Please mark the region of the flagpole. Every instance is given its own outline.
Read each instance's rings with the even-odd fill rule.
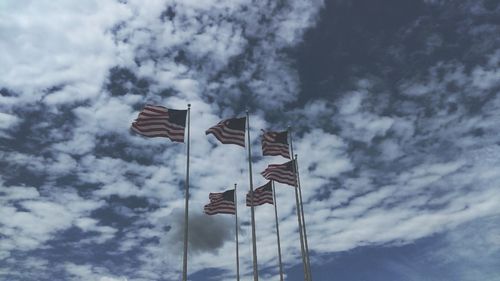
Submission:
[[[247,108],[246,113],[246,119],[247,123],[246,126],[247,130],[248,150],[249,175],[250,188],[251,196],[251,215],[252,233],[253,255],[253,269],[254,281],[258,281],[258,275],[257,252],[256,242],[255,223],[255,218],[253,198],[253,189],[252,168],[251,151],[250,130],[249,113]]]
[[[309,281],[307,265],[307,263],[305,255],[305,250],[303,232],[302,222],[301,215],[299,199],[297,184],[296,185],[294,189],[295,191],[296,206],[297,212],[297,216],[299,228],[300,240],[301,248],[301,252],[303,264],[304,275],[305,281]],[[293,151],[293,145],[291,131],[291,127],[288,127],[290,143],[290,151],[291,149],[290,158],[293,160],[295,160],[295,165],[297,160],[292,158],[294,154]],[[297,169],[296,165],[294,166],[295,175],[297,176],[297,172],[296,174]]]
[[[185,204],[184,227],[184,237],[183,270],[182,280],[187,281],[187,262],[188,240],[188,216],[189,194],[189,171],[190,149],[190,110],[191,104],[188,104],[187,115],[187,153],[186,168],[185,191]]]
[[[238,221],[237,202],[237,185],[235,182],[234,187],[235,187],[234,194],[235,214],[235,223],[236,243],[236,263],[237,281],[241,280],[240,279],[239,268],[239,251],[238,232]]]
[[[277,239],[278,253],[279,266],[280,274],[280,281],[283,281],[283,275],[282,260],[280,242],[279,227],[277,209],[277,204],[275,190],[275,185],[273,180],[272,183],[273,199],[275,212],[276,226]]]
[[[309,280],[312,281],[312,276],[311,272],[309,256],[309,252],[307,236],[306,226],[304,213],[302,196],[300,179],[298,167],[298,157],[296,153],[295,155],[296,163],[296,170],[298,186],[301,209],[302,222],[304,234],[305,249],[307,264]]]

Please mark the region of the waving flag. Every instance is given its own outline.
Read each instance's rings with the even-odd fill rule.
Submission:
[[[222,214],[236,214],[234,199],[234,189],[219,193],[210,193],[209,195],[210,203],[204,206],[204,212],[209,215]]]
[[[295,159],[290,161],[282,164],[272,164],[267,167],[261,174],[267,179],[286,184],[293,186],[296,186],[295,163]]]
[[[262,151],[264,156],[275,156],[280,155],[284,157],[289,159],[290,157],[288,139],[288,131],[278,132],[274,132],[268,131],[270,132],[265,132],[262,136]]]
[[[132,124],[131,129],[140,134],[147,137],[165,137],[175,142],[184,142],[184,134],[186,122],[186,118],[187,110],[179,110],[169,109],[162,106],[146,105],[142,111],[139,114],[138,118]]]
[[[255,189],[253,193],[253,206],[257,206],[262,205],[267,203],[269,204],[273,204],[272,182],[270,180],[268,183],[262,186]],[[246,206],[251,206],[251,191],[247,193],[246,198]]]
[[[220,121],[218,124],[210,128],[206,131],[206,135],[213,134],[221,143],[226,144],[235,144],[240,146],[245,147],[245,139],[246,117],[240,118],[233,118]]]

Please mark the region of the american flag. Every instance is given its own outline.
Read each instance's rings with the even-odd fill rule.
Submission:
[[[290,159],[289,147],[288,142],[288,131],[277,132],[273,132],[269,131],[270,132],[265,132],[262,136],[262,151],[264,156],[275,156],[280,155],[286,158]]]
[[[210,203],[204,206],[204,213],[209,215],[222,214],[235,214],[236,210],[234,200],[234,189],[232,190],[228,190],[224,192],[220,193],[210,193],[209,195]]]
[[[187,110],[179,110],[169,109],[162,106],[151,105],[147,104],[139,114],[138,118],[132,124],[131,129],[140,134],[147,137],[166,137],[175,142],[184,142],[184,135]]]
[[[240,146],[245,147],[245,136],[246,120],[246,116],[241,118],[233,118],[220,121],[218,124],[206,130],[206,135],[213,134],[221,143],[226,144],[235,144]]]
[[[268,183],[262,186],[255,189],[253,193],[253,206],[257,206],[262,205],[267,203],[269,204],[273,204],[273,200],[272,183],[270,180]],[[249,191],[246,196],[246,206],[251,206],[251,191]]]
[[[290,161],[282,164],[272,164],[267,167],[261,174],[268,180],[274,180],[274,181],[293,186],[296,186],[295,163],[295,159]]]

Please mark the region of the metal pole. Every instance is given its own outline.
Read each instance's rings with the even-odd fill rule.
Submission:
[[[239,268],[239,251],[238,232],[238,221],[237,202],[237,185],[235,182],[234,187],[235,187],[234,191],[234,195],[235,213],[235,223],[236,243],[236,263],[237,281],[241,280],[240,279]]]
[[[280,243],[279,226],[277,210],[277,204],[275,190],[275,185],[273,180],[272,182],[273,200],[275,212],[276,227],[277,239],[278,253],[279,265],[280,277],[280,281],[282,281],[284,280],[283,275],[282,260]]]
[[[311,269],[310,267],[309,252],[307,236],[306,226],[304,213],[302,196],[301,191],[301,186],[299,173],[298,166],[298,158],[296,153],[295,155],[295,159],[297,179],[299,193],[299,197],[301,208],[301,214],[303,229],[304,235],[305,249],[306,257],[308,272],[309,280],[312,281]]]
[[[187,152],[186,169],[185,192],[185,205],[184,228],[184,244],[183,267],[183,281],[187,281],[187,262],[188,240],[188,215],[189,193],[189,170],[190,148],[190,110],[191,104],[188,104],[187,115]]]
[[[247,130],[248,150],[249,172],[250,189],[251,195],[251,214],[252,232],[253,254],[253,269],[254,281],[258,281],[258,275],[257,252],[256,242],[255,223],[255,218],[253,198],[253,189],[252,168],[251,151],[250,130],[249,113],[247,109],[246,112]]]
[[[308,275],[307,262],[305,256],[305,250],[303,234],[302,222],[301,215],[299,199],[297,186],[296,185],[294,189],[295,191],[296,207],[297,211],[297,217],[298,221],[300,238],[301,248],[301,252],[303,264],[304,275],[305,281],[309,281]],[[290,156],[293,157],[293,145],[291,133],[291,129],[289,126],[288,128],[290,143],[290,147],[291,151]],[[296,172],[296,166],[294,166],[295,170]]]

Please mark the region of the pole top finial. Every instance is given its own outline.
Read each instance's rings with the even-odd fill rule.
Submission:
[[[191,106],[190,102],[188,105],[188,108],[192,107]]]
[[[297,154],[293,155],[295,156],[296,159],[298,155]]]

